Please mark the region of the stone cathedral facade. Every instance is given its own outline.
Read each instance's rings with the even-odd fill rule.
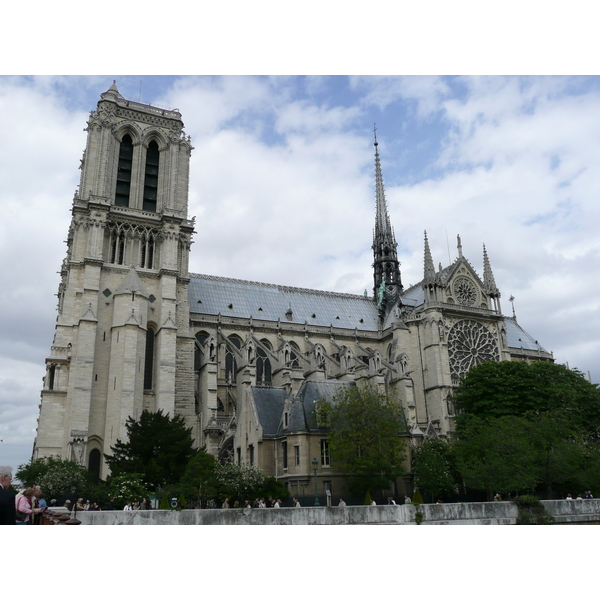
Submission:
[[[103,457],[117,441],[126,439],[125,420],[147,410],[183,415],[197,442],[220,459],[255,465],[285,482],[293,495],[312,494],[314,462],[316,457],[319,493],[340,494],[343,485],[329,454],[327,434],[315,420],[315,402],[335,395],[343,386],[366,383],[387,393],[402,403],[407,423],[407,436],[415,442],[425,436],[452,436],[454,410],[451,395],[461,376],[477,363],[488,360],[552,360],[552,355],[520,327],[515,318],[501,315],[500,296],[484,246],[482,278],[464,256],[458,237],[458,257],[451,265],[435,267],[425,233],[423,280],[408,289],[403,288],[393,229],[388,216],[377,143],[375,139],[375,202],[373,296],[320,291],[188,273],[188,260],[195,224],[188,214],[188,187],[191,140],[184,132],[180,113],[125,100],[113,83],[89,117],[80,184],[73,201],[66,256],[61,269],[57,324],[46,371],[33,458],[53,455],[76,460],[105,478],[109,473]],[[403,481],[394,491],[402,493]]]

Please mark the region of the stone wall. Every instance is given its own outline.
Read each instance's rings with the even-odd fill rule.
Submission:
[[[226,509],[169,511],[109,511],[77,513],[77,517],[83,525],[410,525],[415,524],[416,505],[379,506],[351,506],[343,508],[311,507],[271,509]],[[518,514],[517,506],[511,502],[493,502],[489,503],[426,504],[419,506],[424,515],[422,525],[515,525]],[[556,523],[600,523],[600,499],[568,501],[564,500],[542,501],[547,511],[554,517]]]

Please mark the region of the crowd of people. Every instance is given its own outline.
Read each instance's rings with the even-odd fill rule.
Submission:
[[[46,501],[43,496],[40,486],[31,486],[20,492],[15,496],[7,491],[13,481],[12,468],[7,466],[0,466],[0,524],[7,525],[15,524],[20,525],[38,524],[41,518],[41,514],[48,508]]]

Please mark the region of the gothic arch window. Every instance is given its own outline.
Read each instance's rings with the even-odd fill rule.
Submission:
[[[155,237],[153,233],[149,232],[144,232],[140,238],[140,264],[141,268],[153,269],[155,250]]]
[[[257,348],[256,371],[256,380],[258,385],[271,385],[272,381],[271,372],[271,364],[266,352],[259,345]],[[261,340],[261,343],[265,346],[270,349],[270,343],[266,340]]]
[[[289,366],[292,368],[299,368],[299,362],[298,357],[300,353],[300,349],[294,342],[290,342],[289,345],[290,349],[289,360]]]
[[[144,182],[143,205],[143,211],[156,212],[157,207],[158,187],[159,160],[160,156],[157,141],[153,140],[149,144],[146,153],[146,158]]]
[[[94,449],[89,453],[88,462],[88,470],[93,474],[96,481],[99,479],[100,475],[101,458],[101,454],[98,449]]]
[[[122,138],[120,145],[117,174],[117,180],[115,194],[115,205],[129,207],[133,156],[133,144],[131,136],[127,134]]]
[[[123,265],[125,260],[125,246],[126,234],[123,229],[116,229],[111,231],[110,246],[110,263]]]
[[[490,361],[499,361],[498,345],[492,333],[480,322],[469,319],[464,319],[456,323],[450,330],[448,334],[448,347],[451,375],[453,383],[457,383],[471,368],[483,362]]]
[[[200,370],[201,364],[202,351],[200,348],[205,345],[206,340],[210,337],[208,333],[204,331],[199,331],[195,336],[195,341],[194,368],[196,371]]]
[[[225,370],[226,380],[229,382],[235,382],[237,371],[237,364],[235,356],[228,346],[226,346],[225,365]],[[236,336],[230,336],[228,339],[236,348],[241,349],[241,340]]]
[[[156,333],[154,324],[149,323],[147,328],[145,353],[144,370],[144,390],[153,390],[153,385],[154,358],[155,352],[155,341]]]

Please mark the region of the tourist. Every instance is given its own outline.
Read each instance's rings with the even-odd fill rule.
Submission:
[[[373,499],[370,504],[370,506],[376,506],[376,501]]]
[[[34,498],[34,489],[29,486],[23,493],[19,493],[15,498],[16,522],[17,524],[26,525],[31,523],[31,518],[35,513],[33,496]]]
[[[75,506],[75,510],[76,512],[81,511],[85,511],[86,509],[84,503],[83,498],[79,498]]]
[[[229,508],[229,504],[228,500],[230,499],[226,498],[225,497],[225,501],[222,504],[222,509],[227,509]]]
[[[16,508],[14,495],[7,491],[12,481],[12,468],[8,466],[0,466],[0,525],[16,525]]]
[[[410,504],[411,502],[411,498],[406,495],[405,495],[404,499],[404,503],[406,504]]]
[[[64,507],[70,510],[71,510],[71,500],[69,499],[67,499],[64,504]]]
[[[297,508],[301,507],[301,505],[298,499],[294,497],[293,500],[293,504],[295,508]]]
[[[114,504],[115,498],[113,497],[114,498],[110,498],[107,504],[106,510],[114,510]]]
[[[388,500],[388,505],[396,505],[395,500],[391,497],[389,497]]]
[[[573,499],[570,493],[568,493],[565,499],[567,500],[571,500]]]
[[[132,511],[133,509],[132,504],[133,503],[129,502],[124,506],[123,510],[126,511]]]
[[[340,499],[338,505],[338,507],[346,507],[347,505],[345,501],[341,498]]]
[[[281,506],[281,501],[282,500],[278,499],[274,502],[273,507],[274,508],[280,508]]]

